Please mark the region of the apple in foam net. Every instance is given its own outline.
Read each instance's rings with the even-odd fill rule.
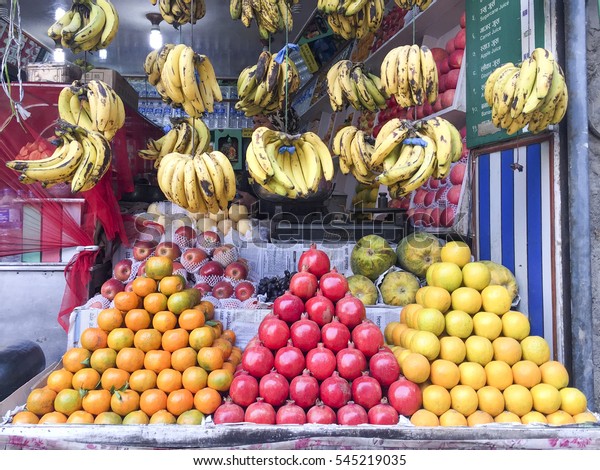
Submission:
[[[455,37],[454,43],[456,50],[464,50],[466,46],[466,29],[462,28],[463,29],[459,30]]]
[[[233,251],[235,250],[235,246],[231,244],[225,244],[216,248],[215,248],[212,254],[213,259],[218,256],[223,257],[228,255]]]
[[[452,167],[450,174],[450,182],[454,185],[459,185],[463,182],[466,169],[466,164],[462,163],[457,163]]]
[[[130,281],[125,285],[124,290],[126,292],[133,292],[133,281]]]
[[[152,241],[144,240],[136,240],[133,247],[133,258],[137,261],[143,261],[149,257],[156,247],[156,243]]]
[[[434,201],[436,193],[436,191],[428,191],[424,199],[424,205],[428,207],[432,205]]]
[[[212,288],[209,284],[205,282],[201,282],[193,286],[194,288],[199,290],[202,294],[203,296],[212,293]]]
[[[440,217],[440,225],[444,227],[452,227],[455,221],[456,212],[454,208],[452,207],[447,207],[442,213]]]
[[[125,287],[123,283],[117,279],[111,278],[106,281],[102,284],[100,293],[104,297],[111,301],[113,300],[117,293],[122,292]]]
[[[231,283],[227,281],[220,281],[215,284],[212,290],[212,294],[215,298],[220,299],[224,299],[232,297],[234,291],[233,287]]]
[[[139,265],[138,270],[136,276],[137,277],[143,277],[145,274],[145,269],[146,261],[144,261]]]
[[[203,231],[198,237],[198,245],[207,248],[215,248],[221,245],[221,239],[219,234],[213,231]]]
[[[446,196],[447,192],[448,191],[446,187],[442,187],[435,192],[435,202],[438,203],[441,201],[442,201],[446,200]]]
[[[198,248],[189,248],[183,253],[182,258],[190,265],[194,264],[198,265],[209,257],[205,251]]]
[[[448,60],[449,65],[451,69],[460,69],[461,67],[464,55],[464,49],[456,49],[450,56]]]
[[[224,270],[222,266],[218,262],[214,261],[209,261],[200,268],[199,273],[200,275],[205,277],[212,276],[219,276],[217,277],[223,276]]]
[[[424,203],[424,200],[427,194],[427,190],[420,188],[417,192],[414,197],[413,201],[415,205],[420,205]]]
[[[131,275],[132,269],[132,259],[124,259],[115,264],[113,271],[113,277],[123,282],[127,281]]]
[[[187,226],[182,226],[178,228],[177,228],[175,232],[175,234],[188,239],[191,240],[195,239],[197,235],[196,230],[191,227]]]
[[[431,213],[431,225],[434,227],[438,227],[440,226],[440,222],[441,210],[437,207],[436,206]]]
[[[243,281],[236,286],[234,290],[234,294],[237,299],[241,301],[247,300],[253,296],[255,292],[255,288],[253,284],[247,281]]]
[[[181,256],[181,251],[178,245],[173,242],[166,241],[158,244],[156,248],[155,252],[157,256],[165,256],[171,258],[173,261]]]
[[[452,70],[445,75],[445,84],[446,90],[452,89],[456,89],[458,85],[458,83],[460,72],[460,70],[461,69],[457,68]]]
[[[173,262],[173,272],[179,271],[180,270],[184,270],[185,272],[185,267],[179,262]]]
[[[446,108],[452,106],[454,102],[455,90],[451,89],[445,91],[442,95],[442,108]]]
[[[462,187],[462,185],[456,185],[451,188],[448,192],[446,197],[447,201],[451,204],[458,205],[460,198],[461,191]]]
[[[246,266],[239,262],[232,262],[225,268],[224,273],[225,276],[231,279],[238,280],[245,280],[248,274],[248,270]]]

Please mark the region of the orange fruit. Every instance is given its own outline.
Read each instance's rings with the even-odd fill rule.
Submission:
[[[505,287],[498,285],[490,285],[482,290],[481,294],[483,310],[489,312],[494,313],[498,315],[502,315],[510,310],[512,302],[512,299],[508,291]]]
[[[516,384],[512,384],[505,389],[503,393],[505,404],[505,409],[515,414],[521,418],[532,411],[533,403],[532,395],[526,387]]]
[[[422,298],[422,302],[419,302],[423,307],[428,308],[433,308],[438,310],[444,313],[449,310],[452,303],[452,298],[450,293],[445,289],[441,287],[433,286],[428,286],[428,289],[423,292]]]
[[[393,341],[393,331],[396,326],[401,325],[401,323],[397,321],[393,321],[388,323],[387,323],[384,329],[383,330],[385,343],[388,344],[394,344]]]
[[[147,414],[140,410],[136,410],[129,413],[123,417],[122,424],[125,425],[144,425],[149,424],[149,418]]]
[[[565,387],[559,390],[561,397],[561,405],[560,409],[573,416],[586,412],[587,408],[587,399],[584,393],[580,390],[574,387]]]
[[[38,416],[30,411],[21,411],[17,413],[12,417],[11,424],[16,425],[38,424],[39,420]]]
[[[115,391],[111,398],[111,410],[116,413],[123,417],[129,413],[138,409],[139,409],[140,396],[139,393],[130,389],[123,391]]]
[[[103,348],[95,350],[91,355],[90,360],[90,366],[97,371],[102,374],[108,368],[116,366],[116,359],[117,353],[114,349],[110,348]]]
[[[149,312],[144,309],[132,309],[125,314],[124,320],[126,327],[130,329],[134,332],[144,329],[148,328],[151,324],[151,318]]]
[[[161,371],[165,369],[170,368],[171,364],[171,354],[169,351],[159,350],[150,350],[145,354],[144,361],[144,366],[145,368],[154,372],[157,374]]]
[[[505,361],[490,361],[484,368],[486,373],[487,385],[494,387],[502,391],[506,389],[509,386],[513,384],[513,375],[511,367]]]
[[[162,333],[156,329],[152,328],[145,328],[139,330],[135,332],[134,339],[134,346],[144,352],[147,352],[151,350],[155,350],[160,348],[162,344]]]
[[[211,414],[218,408],[222,401],[221,394],[216,390],[208,387],[202,389],[195,393],[194,398],[194,407],[201,412],[205,414]]]
[[[78,390],[70,389],[64,389],[57,393],[54,402],[54,410],[62,413],[67,416],[69,416],[74,412],[78,410],[82,409],[82,394]]]
[[[149,424],[176,424],[176,419],[171,413],[166,410],[160,410],[150,417]]]
[[[91,354],[89,350],[82,348],[75,347],[70,349],[62,356],[62,360],[63,366],[67,371],[74,373],[84,368],[89,367],[89,362]]]
[[[513,413],[509,411],[504,411],[498,415],[494,418],[494,421],[498,423],[521,423],[521,419],[516,415]]]
[[[216,347],[204,347],[199,350],[197,356],[198,365],[208,371],[212,371],[218,369],[222,367],[224,361],[222,352],[220,348]]]
[[[38,424],[42,425],[53,424],[63,424],[67,422],[67,416],[62,413],[55,411],[42,415],[38,423]]]
[[[575,419],[568,413],[562,410],[557,411],[546,415],[547,421],[549,425],[559,425],[576,424]]]
[[[176,275],[170,275],[172,276],[167,276],[161,279],[158,287],[160,292],[166,296],[169,296],[177,292],[180,292],[185,289],[185,282],[182,276]]]
[[[146,390],[156,387],[156,381],[157,375],[154,371],[147,369],[141,369],[135,371],[131,373],[129,380],[129,388],[136,391],[140,393],[144,392]]]
[[[82,409],[87,412],[93,415],[98,415],[102,413],[110,410],[111,395],[110,391],[103,389],[98,390],[89,390],[82,400]]]
[[[151,256],[146,260],[145,271],[146,277],[148,277],[159,281],[165,277],[171,275],[173,271],[173,263],[172,259],[166,256]]]
[[[561,395],[557,388],[548,384],[541,383],[532,387],[530,391],[533,399],[533,407],[535,411],[538,411],[546,415],[553,413],[561,408]]]
[[[40,417],[50,412],[54,411],[54,401],[57,395],[57,392],[49,388],[45,387],[43,388],[38,388],[31,391],[28,396],[26,402],[26,409]]]
[[[71,388],[72,382],[73,373],[70,372],[63,368],[64,369],[59,369],[52,372],[48,375],[46,387],[52,390],[56,393],[63,389],[67,388]]]
[[[172,368],[181,372],[185,371],[188,368],[197,365],[197,353],[193,348],[189,347],[178,349],[171,353],[171,366]]]
[[[236,335],[234,331],[230,329],[225,329],[222,333],[221,338],[228,340],[232,345],[235,345],[236,339]]]
[[[478,410],[473,413],[467,417],[467,424],[471,427],[476,426],[481,424],[485,424],[494,423],[494,418],[490,414],[482,410]]]
[[[422,392],[423,408],[433,413],[437,416],[440,416],[450,408],[451,404],[451,397],[449,391],[445,388],[439,385],[432,385],[434,384],[426,386]]]
[[[169,368],[161,370],[158,374],[156,383],[157,387],[167,393],[177,390],[182,388],[182,372]]]
[[[86,411],[82,410],[77,410],[71,414],[68,418],[66,422],[70,424],[94,424],[94,416],[90,413]]]
[[[482,302],[481,296],[478,290],[468,287],[460,287],[451,293],[452,304],[452,309],[463,311],[471,315],[474,315],[481,310]]]
[[[517,362],[521,360],[522,351],[521,350],[521,346],[519,342],[513,338],[505,337],[499,337],[493,340],[492,344],[494,352],[494,360],[498,360],[506,362],[508,365],[513,366]]]
[[[208,387],[212,388],[221,392],[225,392],[229,390],[230,385],[233,379],[233,375],[231,372],[224,369],[217,369],[210,372],[207,383]]]
[[[407,304],[409,305],[404,306],[400,314],[401,323],[413,328],[416,326],[417,312],[424,308],[419,303]]]
[[[94,424],[101,425],[121,425],[123,420],[122,417],[115,413],[111,411],[101,413],[96,416],[94,420]]]
[[[468,422],[464,415],[454,409],[450,409],[439,417],[440,426],[445,426],[443,427],[450,426],[452,427],[457,426],[468,426]]]
[[[98,315],[97,320],[98,327],[102,329],[107,332],[109,332],[116,328],[122,327],[123,321],[123,315],[121,311],[115,308],[103,309]]]
[[[548,422],[546,418],[543,414],[536,411],[529,411],[531,412],[527,413],[521,417],[521,420],[522,424],[527,424],[538,423],[547,424]]]
[[[131,329],[127,328],[116,328],[111,331],[108,335],[107,343],[109,347],[117,351],[118,351],[126,347],[132,347],[134,339],[134,333]]]
[[[182,374],[182,384],[184,388],[189,390],[193,393],[195,393],[199,390],[204,388],[207,386],[208,374],[203,368],[196,366],[185,369]]]
[[[152,293],[157,292],[157,282],[153,279],[146,277],[138,277],[133,280],[131,287],[134,293],[135,293],[140,297],[145,297]]]
[[[144,412],[149,416],[153,415],[157,412],[161,410],[165,410],[167,407],[167,394],[163,391],[159,389],[153,388],[145,391],[141,393],[140,398],[139,405],[140,409]]]
[[[153,314],[157,313],[161,311],[167,310],[167,298],[163,293],[155,292],[157,293],[152,293],[146,296],[143,301],[143,306],[149,313]]]
[[[155,313],[152,319],[152,327],[163,333],[168,330],[174,329],[177,325],[177,316],[171,312],[167,310],[163,310]]]
[[[222,369],[228,371],[232,374],[234,374],[236,370],[237,366],[237,365],[232,362],[229,359],[223,363]]]
[[[449,390],[458,384],[460,380],[460,372],[458,366],[453,362],[442,359],[437,359],[431,363],[430,379],[432,384],[439,385]]]
[[[72,388],[76,390],[93,390],[99,385],[101,376],[99,372],[94,369],[90,368],[78,370],[73,376],[72,381]]]
[[[407,325],[403,323],[397,323],[393,330],[391,334],[391,341],[388,343],[398,346],[401,344],[401,336],[402,332],[408,329],[408,325]]]
[[[198,305],[193,308],[197,308],[202,312],[203,312],[205,316],[205,320],[210,320],[214,318],[215,310],[214,305],[209,301],[205,300],[201,300]]]
[[[194,405],[194,396],[189,390],[185,389],[181,389],[172,391],[168,394],[167,403],[167,410],[174,415],[178,416],[187,411],[192,409]]]
[[[113,300],[114,306],[117,309],[123,312],[127,312],[130,310],[135,309],[140,307],[141,299],[136,293],[132,292],[123,291],[116,294]]]
[[[412,415],[410,419],[411,423],[415,426],[430,427],[434,427],[439,426],[439,420],[437,416],[433,413],[425,409],[419,409]]]
[[[82,348],[87,349],[91,351],[95,351],[96,349],[105,348],[107,345],[107,333],[103,329],[94,327],[89,327],[84,330],[81,334],[80,339],[80,343]]]
[[[567,370],[564,365],[557,361],[551,360],[540,365],[539,370],[541,374],[541,382],[553,385],[560,390],[568,386],[569,380],[569,375]]]
[[[464,385],[458,385],[450,390],[452,408],[459,412],[464,416],[468,416],[478,408],[478,396],[476,391],[471,387]]]
[[[188,346],[189,334],[185,329],[181,328],[177,328],[165,331],[162,336],[162,346],[163,350],[171,352]]]
[[[223,326],[222,322],[213,320],[210,320],[206,322],[206,326],[207,325],[213,328],[215,335],[215,339],[220,338],[221,335],[224,329]]]
[[[214,339],[212,346],[221,349],[223,354],[223,359],[226,360],[231,356],[233,346],[232,345],[228,340],[221,337]]]
[[[502,413],[505,409],[505,403],[503,394],[496,388],[489,386],[485,386],[477,390],[477,394],[479,403],[479,409],[488,413],[492,416],[495,417]]]
[[[126,371],[130,373],[134,371],[142,368],[144,364],[145,353],[141,350],[136,348],[122,348],[117,354],[116,363],[118,368]]]
[[[116,368],[110,368],[102,373],[101,380],[101,388],[111,391],[114,390],[118,390],[124,387],[128,380],[130,376],[129,372]]]
[[[539,366],[533,362],[528,360],[520,360],[512,366],[513,380],[514,383],[530,388],[540,383],[542,379],[542,375]]]
[[[215,338],[215,333],[213,329],[209,326],[204,326],[192,330],[189,334],[189,345],[197,351],[204,347],[211,346]]]
[[[478,363],[472,362],[464,362],[459,364],[460,378],[460,383],[463,385],[470,385],[473,389],[478,390],[486,385],[487,378],[484,367]]]
[[[204,419],[204,414],[199,411],[195,409],[191,409],[184,412],[177,417],[176,423],[179,425],[199,425],[203,423]]]
[[[450,361],[456,364],[460,364],[465,360],[466,354],[466,347],[463,340],[461,338],[454,336],[445,336],[440,339],[440,352],[439,357]]]
[[[178,318],[178,323],[179,327],[184,329],[188,331],[192,331],[193,329],[201,327],[205,324],[205,318],[203,313],[198,310],[194,309],[187,309],[180,314]]]

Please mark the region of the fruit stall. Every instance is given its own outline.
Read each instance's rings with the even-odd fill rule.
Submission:
[[[275,449],[507,449],[600,448],[598,393],[594,393],[590,338],[570,328],[591,326],[591,312],[579,312],[569,274],[576,253],[564,251],[568,235],[565,182],[557,176],[565,164],[569,102],[570,70],[558,40],[564,29],[552,1],[509,2],[456,0],[256,1],[149,1],[69,0],[54,16],[8,8],[5,57],[14,57],[3,79],[0,220],[0,292],[12,300],[0,323],[0,430],[0,449],[149,449],[182,448]],[[12,34],[22,27],[48,47],[54,58],[23,56],[26,45]],[[216,46],[211,36],[225,26],[232,37]],[[138,45],[149,19],[151,48]],[[19,360],[38,358],[24,373]]]

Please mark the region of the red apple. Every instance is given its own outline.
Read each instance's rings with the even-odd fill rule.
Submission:
[[[101,287],[101,295],[108,299],[108,300],[112,301],[116,295],[118,293],[123,291],[125,286],[122,282],[115,278],[111,278],[103,283]]]
[[[424,212],[421,219],[421,222],[424,227],[431,227],[432,225],[432,217],[431,215],[434,209],[433,208],[429,208],[424,210]]]
[[[437,102],[441,102],[440,98],[439,94],[440,95],[446,91],[447,87],[447,73],[442,75],[441,76],[438,81],[438,97]]]
[[[212,249],[216,248],[221,245],[221,239],[219,234],[213,231],[203,231],[198,237],[198,245],[208,249]]]
[[[89,308],[95,308],[102,309],[103,307],[103,305],[101,301],[93,301],[89,306]]]
[[[158,244],[154,253],[158,256],[165,256],[171,258],[173,261],[181,256],[181,251],[178,245],[173,242],[169,242],[165,241]]]
[[[458,163],[453,166],[450,172],[450,182],[454,185],[459,185],[463,182],[466,169],[466,164],[462,163]]]
[[[419,225],[422,224],[423,219],[425,215],[426,209],[423,208],[419,208],[415,210],[413,219],[415,225]]]
[[[439,227],[440,225],[440,221],[441,211],[439,207],[435,207],[431,213],[431,225],[434,227]]]
[[[454,38],[452,38],[447,41],[445,49],[448,54],[451,54],[456,50],[454,42]]]
[[[191,240],[195,239],[197,235],[196,230],[195,231],[192,227],[186,226],[180,226],[175,232],[175,234],[188,239]]]
[[[452,69],[460,69],[463,59],[464,54],[464,50],[462,49],[456,49],[450,56],[448,60],[449,67]]]
[[[457,89],[460,72],[460,69],[453,69],[445,75],[445,84],[446,90],[453,89]]]
[[[434,104],[432,109],[434,113],[436,113],[442,110],[441,98],[438,94],[438,98]]]
[[[248,270],[246,266],[239,262],[233,262],[226,267],[224,271],[224,276],[236,280],[242,280],[246,279],[248,274]]]
[[[144,240],[136,240],[133,247],[133,258],[138,261],[143,261],[149,257],[156,247],[156,243],[152,241]]]
[[[462,187],[462,185],[456,185],[451,188],[448,192],[446,196],[447,201],[451,204],[458,205],[460,198],[461,191]]]
[[[424,188],[420,188],[416,193],[413,199],[413,203],[416,205],[422,205],[426,196],[427,192]]]
[[[224,299],[232,297],[234,291],[233,287],[230,282],[226,281],[220,281],[215,284],[212,290],[212,294],[215,298],[220,299]]]
[[[179,262],[173,262],[173,272],[179,271],[180,270],[184,270],[185,272],[185,267]]]
[[[400,209],[407,210],[409,209],[410,205],[410,196],[407,196],[403,198],[402,197],[401,202]]]
[[[426,117],[432,114],[433,113],[433,109],[432,104],[428,103],[430,102],[425,102],[423,106],[423,116]]]
[[[436,195],[436,191],[428,191],[424,199],[424,205],[427,207],[431,206],[433,203]]]
[[[224,270],[222,266],[218,262],[214,261],[209,261],[202,266],[199,271],[200,275],[205,277],[212,276],[219,276],[217,277],[223,276]]]
[[[430,188],[435,190],[439,189],[441,180],[430,178],[429,182],[429,186]]]
[[[183,253],[182,258],[189,265],[198,265],[210,257],[208,255],[204,250],[197,248],[189,248]]]
[[[423,119],[424,115],[424,109],[423,105],[421,105],[416,107],[417,113],[416,115],[417,119]]]
[[[442,108],[446,108],[452,106],[454,102],[455,90],[446,90],[442,95]]]
[[[439,71],[442,73],[440,74],[445,74],[449,72],[450,70],[449,62],[449,58],[448,57],[444,59],[443,59],[440,64],[439,67]]]
[[[460,24],[461,28],[466,28],[466,12],[463,12],[460,18]]]
[[[466,136],[467,130],[465,125],[464,127],[463,127],[459,130],[460,134],[463,139],[467,137]]]
[[[196,288],[194,289],[199,289],[203,296],[206,295],[211,294],[212,290],[212,287],[208,284],[204,282],[200,283],[198,283],[192,287]]]
[[[234,290],[235,297],[239,300],[244,301],[250,298],[254,295],[255,289],[253,284],[247,281],[243,281],[236,286]]]
[[[448,191],[449,190],[445,187],[440,187],[435,194],[435,202],[440,203],[438,202],[446,200],[446,195]]]
[[[126,292],[133,292],[133,281],[130,281],[125,285],[124,290]]]
[[[464,50],[466,46],[466,29],[460,29],[454,39],[454,45],[456,50]]]
[[[124,259],[115,264],[113,271],[113,277],[120,281],[124,282],[128,280],[131,274],[132,268],[132,259]]]
[[[456,213],[455,209],[452,207],[447,207],[442,213],[440,217],[440,225],[444,227],[450,227],[454,224]]]
[[[230,254],[236,250],[235,246],[231,244],[225,244],[214,249],[212,253],[212,258],[217,261],[225,267],[228,263],[223,264],[223,260],[227,260],[227,259],[232,257],[237,258]],[[216,259],[218,258],[223,258],[220,260]],[[232,260],[235,261],[236,259]]]
[[[139,266],[136,275],[136,277],[143,277],[145,274],[145,267],[146,261],[143,261]]]
[[[433,48],[431,48],[431,52],[436,63],[438,63],[448,57],[448,54],[445,49],[437,47]]]

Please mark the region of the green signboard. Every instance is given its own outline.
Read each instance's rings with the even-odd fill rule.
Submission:
[[[487,77],[498,67],[508,62],[517,64],[529,56],[536,47],[544,47],[544,31],[545,25],[543,0],[466,0],[467,60],[467,117],[467,146],[473,148],[513,138],[518,134],[509,135],[504,131],[494,126],[491,121],[491,109],[484,99],[484,88]]]

